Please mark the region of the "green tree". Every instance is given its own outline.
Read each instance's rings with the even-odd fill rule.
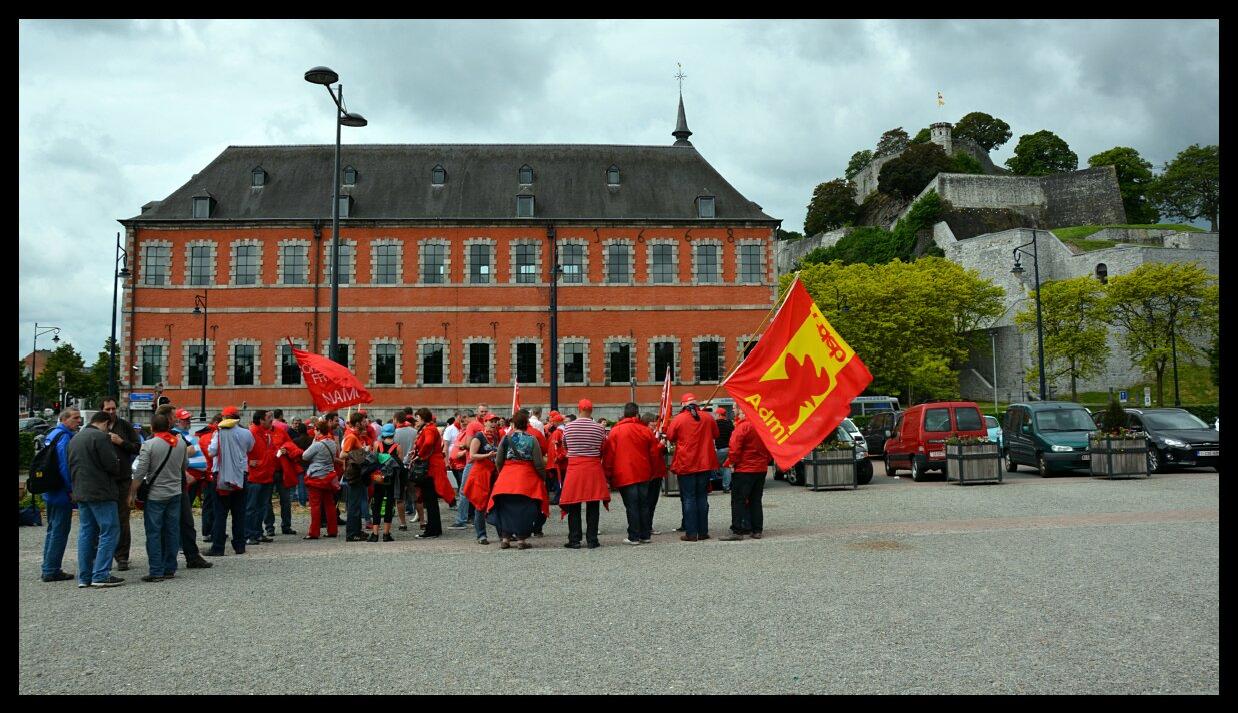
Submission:
[[[109,385],[109,346],[113,343],[110,335],[105,341],[103,348],[98,354],[95,362],[90,368],[91,381],[90,386],[90,394],[82,394],[96,402],[108,395]],[[117,355],[119,359],[119,349]]]
[[[958,395],[958,367],[965,363],[970,349],[988,339],[979,327],[1001,314],[1003,290],[972,271],[940,258],[922,258],[911,264],[898,260],[880,265],[831,263],[806,265],[799,277],[824,314],[857,353],[875,378],[871,389],[878,393],[913,393],[920,396],[945,398]],[[782,279],[783,290],[790,284],[790,274]]]
[[[790,241],[802,239],[804,237],[801,233],[794,231],[787,231],[780,229],[776,229],[775,239],[781,241],[788,240]]]
[[[82,357],[69,341],[62,341],[58,347],[48,356],[46,365],[41,371],[35,383],[37,397],[45,404],[50,404],[60,399],[60,389],[58,379],[58,372],[63,372],[65,376],[65,390],[76,396],[90,393],[92,379],[84,370],[84,363]]]
[[[982,112],[971,112],[963,117],[953,128],[952,135],[954,139],[967,139],[975,143],[988,153],[1006,143],[1012,137],[1010,126],[1004,121]]]
[[[1171,348],[1175,341],[1179,360],[1191,361],[1201,356],[1201,349],[1196,342],[1205,342],[1215,334],[1218,314],[1218,291],[1215,278],[1195,263],[1145,263],[1129,273],[1109,278],[1107,294],[1098,307],[1105,322],[1124,331],[1122,337],[1125,346],[1140,367],[1155,374],[1158,405],[1163,405],[1165,371],[1172,357]]]
[[[19,358],[19,369],[18,390],[19,394],[29,394],[31,382],[28,372],[28,364],[23,360]]]
[[[898,259],[908,262],[914,260],[913,251],[919,231],[932,227],[948,204],[934,191],[927,194],[915,202],[905,216],[896,223],[892,230],[871,226],[865,226],[854,229],[832,246],[816,248],[808,253],[800,260],[801,264],[840,262],[847,264],[859,263],[882,264]]]
[[[844,179],[835,179],[819,184],[815,189],[811,200],[807,207],[804,229],[804,234],[810,236],[849,224],[854,220],[860,208],[854,201],[855,188],[854,184]]]
[[[1088,158],[1088,164],[1093,167],[1111,165],[1115,168],[1128,224],[1155,224],[1159,219],[1159,214],[1154,205],[1149,202],[1147,193],[1154,181],[1151,163],[1143,159],[1135,149],[1128,147],[1115,147]]]
[[[911,145],[899,156],[883,165],[879,173],[878,184],[880,192],[894,195],[907,199],[916,197],[936,175],[943,172],[949,172],[955,168],[955,164],[945,153],[941,146],[932,143]]]
[[[1180,217],[1188,221],[1204,218],[1209,219],[1212,232],[1217,232],[1220,200],[1219,161],[1219,146],[1213,145],[1201,147],[1196,144],[1185,149],[1171,162],[1166,163],[1162,174],[1153,184],[1149,192],[1149,197],[1163,215]]]
[[[956,173],[973,174],[983,174],[983,168],[979,161],[963,151],[957,151],[952,158],[952,162],[953,166],[950,172]]]
[[[1054,383],[1061,378],[1069,378],[1072,402],[1078,399],[1078,380],[1101,374],[1104,370],[1109,355],[1108,330],[1101,317],[1098,307],[1104,297],[1104,289],[1100,282],[1088,275],[1069,279],[1041,283],[1041,297],[1046,377],[1047,382]],[[1036,311],[1034,298],[1029,300],[1027,306],[1015,316],[1015,324],[1034,340],[1036,333]],[[1029,378],[1034,382],[1039,382],[1039,367],[1034,365],[1029,371]]]
[[[854,153],[851,157],[845,170],[845,179],[851,180],[870,163],[873,157],[873,152],[870,150],[862,150]]]
[[[908,134],[900,126],[883,133],[878,142],[874,157],[879,157],[898,154],[908,146],[909,142]]]
[[[1006,160],[1006,166],[1017,175],[1038,176],[1077,170],[1078,157],[1061,138],[1046,129],[1038,132],[1021,136],[1012,157]]]
[[[1219,387],[1220,360],[1219,359],[1219,336],[1214,334],[1212,342],[1207,351],[1209,360],[1210,374],[1213,385]]]
[[[916,135],[910,140],[911,144],[927,143],[931,141],[931,132],[930,128],[926,127],[918,131]]]

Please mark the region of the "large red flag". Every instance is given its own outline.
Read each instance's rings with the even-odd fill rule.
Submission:
[[[512,412],[513,416],[520,410],[519,391],[518,377],[514,375],[513,383]]]
[[[668,363],[665,375],[655,427],[655,433],[664,433],[672,417],[671,388],[671,369]]]
[[[723,386],[751,421],[780,469],[789,469],[830,434],[849,413],[851,400],[865,389],[872,380],[872,375],[857,355],[823,316],[797,277],[772,322],[741,366],[726,379]]]
[[[324,412],[364,403],[371,403],[374,399],[352,372],[345,367],[324,356],[301,350],[292,345],[292,351],[302,372],[305,384],[312,396],[316,410]]]

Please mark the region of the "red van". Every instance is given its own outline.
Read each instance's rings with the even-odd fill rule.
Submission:
[[[900,413],[886,442],[884,458],[887,476],[894,476],[899,469],[910,470],[913,480],[922,481],[927,471],[934,470],[945,473],[945,440],[953,436],[986,438],[987,428],[979,408],[974,402],[944,401],[915,405]]]

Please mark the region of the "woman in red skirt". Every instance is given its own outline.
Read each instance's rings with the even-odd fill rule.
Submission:
[[[545,469],[542,451],[538,440],[524,430],[528,427],[528,413],[522,409],[512,418],[512,428],[499,444],[496,465],[499,475],[493,487],[487,507],[487,520],[498,529],[501,540],[501,549],[509,549],[512,539],[516,540],[518,550],[532,547],[526,540],[533,533],[540,515],[543,519],[549,512],[549,504],[545,484]]]

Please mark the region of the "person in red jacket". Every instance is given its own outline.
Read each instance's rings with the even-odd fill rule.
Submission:
[[[487,506],[487,521],[495,526],[501,538],[501,549],[509,549],[514,538],[519,549],[529,549],[526,539],[532,532],[539,515],[544,518],[549,512],[548,498],[545,487],[544,461],[540,443],[533,434],[538,432],[528,426],[528,411],[522,409],[513,416],[511,430],[499,443],[495,466],[499,474],[493,486]]]
[[[666,459],[667,449],[664,435],[655,430],[657,418],[653,412],[647,412],[642,415],[642,420],[653,436],[655,441],[654,450],[654,461],[651,479],[647,484],[647,491],[646,495],[648,512],[647,520],[652,523],[657,504],[668,472]],[[650,535],[662,534],[658,531],[650,529]]]
[[[484,428],[473,436],[469,442],[470,477],[466,479],[460,493],[473,504],[474,516],[474,526],[478,544],[485,545],[489,544],[486,534],[486,515],[492,487],[497,474],[495,469],[496,447],[499,440],[498,429],[501,418],[496,414],[486,414]]]
[[[666,431],[667,440],[675,446],[671,469],[678,477],[685,532],[679,538],[683,541],[695,541],[709,539],[708,528],[708,507],[707,494],[711,473],[719,468],[713,441],[718,437],[718,428],[714,419],[707,413],[703,418],[699,411],[694,394],[688,393],[681,398],[682,410],[672,420]]]
[[[618,490],[623,500],[628,524],[628,534],[623,543],[633,545],[650,542],[652,527],[647,499],[647,483],[653,476],[656,442],[651,431],[639,417],[639,408],[636,403],[630,402],[624,405],[623,417],[610,431],[602,446],[603,464],[610,485]]]
[[[728,462],[733,470],[731,494],[731,534],[718,539],[725,541],[736,541],[744,539],[744,534],[750,534],[753,539],[762,538],[763,516],[761,502],[766,474],[771,456],[751,421],[744,416],[742,411],[737,410],[735,426],[728,443]]]
[[[557,505],[559,501],[559,496],[562,486],[562,478],[565,471],[567,458],[563,440],[562,426],[565,420],[562,414],[556,410],[552,410],[548,416],[545,433],[548,445],[548,452],[546,460],[547,486],[551,505]]]
[[[278,492],[280,505],[281,534],[292,535],[298,534],[291,526],[291,510],[292,490],[296,487],[301,470],[300,459],[302,451],[293,441],[286,426],[281,429],[273,419],[271,434],[271,447],[275,463],[273,474],[273,488]],[[264,521],[267,537],[274,537],[274,507],[271,500],[267,500]]]
[[[254,411],[250,430],[254,443],[248,454],[248,472],[244,491],[246,495],[246,545],[274,542],[271,538],[264,535],[262,528],[266,510],[269,506],[274,486],[275,458],[276,449],[272,447],[274,433],[271,414],[262,408]]]
[[[218,497],[215,487],[214,459],[208,452],[209,444],[217,432],[219,423],[222,419],[222,414],[216,413],[209,424],[196,432],[200,449],[205,456],[206,466],[203,477],[202,498],[202,529],[204,542],[211,542],[215,511],[218,504]]]
[[[419,463],[426,463],[428,468],[425,478],[418,485],[426,511],[426,526],[425,531],[416,535],[420,539],[441,537],[442,531],[438,502],[439,497],[451,504],[455,503],[455,492],[447,476],[443,449],[442,436],[438,429],[432,412],[424,406],[414,413],[414,424],[419,430],[410,467],[415,473]]]

